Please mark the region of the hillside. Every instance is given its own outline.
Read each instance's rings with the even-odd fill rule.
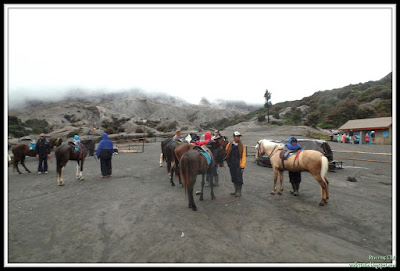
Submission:
[[[133,91],[127,91],[118,93],[84,96],[74,95],[57,102],[29,101],[24,108],[9,110],[9,137],[17,137],[44,132],[52,136],[65,136],[69,137],[73,134],[86,134],[91,133],[97,135],[106,129],[111,133],[143,133],[143,119],[147,120],[145,130],[154,134],[160,132],[170,132],[178,128],[197,131],[202,129],[203,124],[222,118],[235,118],[248,113],[257,107],[247,106],[241,102],[220,102],[216,104],[205,102],[200,105],[193,105],[179,98],[163,94],[156,95]]]
[[[275,104],[270,107],[270,123],[277,125],[303,125],[328,129],[334,129],[339,127],[351,119],[359,119],[379,117],[387,117],[392,116],[392,73],[390,73],[381,80],[349,85],[341,88],[316,92],[312,95],[296,101],[289,101]],[[258,118],[260,124],[267,124],[267,109],[263,107],[240,117],[236,119],[228,118],[208,123],[207,126],[217,127],[218,129],[222,129],[250,119],[256,117]],[[274,97],[274,93],[272,93],[272,98]]]

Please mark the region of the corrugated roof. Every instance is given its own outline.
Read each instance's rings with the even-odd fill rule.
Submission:
[[[383,129],[388,128],[393,125],[392,124],[392,117],[384,117],[380,118],[376,118],[362,119],[350,120],[338,129],[341,130],[347,130],[351,129],[356,130],[379,129]]]

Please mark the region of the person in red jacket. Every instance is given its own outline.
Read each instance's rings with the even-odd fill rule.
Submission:
[[[196,140],[195,145],[200,146],[206,145],[212,142],[211,136],[212,136],[210,132],[207,132],[203,135],[205,136],[205,140],[203,141],[197,141]]]

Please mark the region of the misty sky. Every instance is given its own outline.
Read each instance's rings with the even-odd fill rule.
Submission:
[[[161,92],[182,98],[191,103],[198,103],[203,96],[210,101],[218,99],[234,100],[263,104],[266,88],[272,93],[272,103],[300,99],[321,90],[328,90],[379,79],[393,71],[394,5],[203,5],[44,5],[31,5],[6,5],[6,69],[9,105],[26,98],[44,99],[64,95],[69,89],[79,89],[88,92],[139,89],[149,92]]]

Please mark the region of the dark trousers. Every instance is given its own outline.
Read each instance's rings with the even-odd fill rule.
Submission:
[[[238,167],[230,167],[230,171],[231,177],[232,182],[238,186],[238,187],[242,187],[243,183],[243,173],[242,173],[240,168]]]
[[[290,183],[300,183],[301,181],[301,172],[290,172],[289,170],[289,175]]]
[[[48,171],[47,155],[42,157],[40,155],[39,158],[38,172],[41,172]]]
[[[112,171],[112,168],[111,159],[100,159],[101,170],[102,176],[107,176],[111,175]]]

